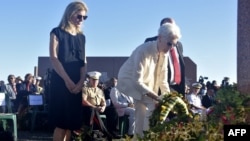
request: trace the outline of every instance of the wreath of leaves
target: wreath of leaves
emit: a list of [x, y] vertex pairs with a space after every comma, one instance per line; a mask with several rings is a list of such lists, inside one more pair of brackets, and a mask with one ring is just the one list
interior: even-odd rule
[[183, 98], [182, 94], [178, 94], [178, 93], [174, 91], [169, 94], [165, 94], [162, 99], [158, 104], [158, 105], [154, 111], [153, 112], [149, 120], [150, 122], [150, 127], [152, 128], [156, 126], [159, 126], [164, 123], [166, 119], [170, 112], [170, 111], [177, 115], [176, 119], [183, 120], [189, 117], [190, 118], [192, 118], [194, 116], [190, 113], [189, 108], [190, 110], [189, 105]]

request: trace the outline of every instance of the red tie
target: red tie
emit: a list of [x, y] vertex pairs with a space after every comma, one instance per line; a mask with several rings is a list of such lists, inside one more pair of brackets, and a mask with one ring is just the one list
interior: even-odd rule
[[174, 69], [174, 81], [176, 84], [180, 84], [181, 80], [181, 77], [180, 66], [178, 62], [177, 55], [176, 57], [176, 52], [174, 48], [171, 48], [170, 51], [172, 58]]

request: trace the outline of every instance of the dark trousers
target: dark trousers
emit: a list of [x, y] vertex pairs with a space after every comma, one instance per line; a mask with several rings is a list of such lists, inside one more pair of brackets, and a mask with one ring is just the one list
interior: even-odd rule
[[104, 112], [105, 116], [106, 114], [107, 122], [107, 128], [109, 132], [117, 131], [117, 127], [116, 129], [118, 122], [118, 115], [114, 107], [112, 106], [107, 106]]

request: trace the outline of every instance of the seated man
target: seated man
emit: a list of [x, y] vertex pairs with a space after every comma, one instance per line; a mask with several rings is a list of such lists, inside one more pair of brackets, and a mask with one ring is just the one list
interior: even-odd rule
[[7, 106], [9, 103], [10, 108], [8, 112], [11, 113], [13, 112], [14, 113], [16, 112], [14, 108], [14, 106], [16, 99], [17, 92], [15, 80], [16, 79], [14, 75], [13, 74], [9, 74], [7, 80], [8, 78], [8, 83], [4, 85], [6, 86], [3, 87], [3, 93], [4, 91], [7, 97], [6, 98], [8, 99], [6, 99], [8, 103]]
[[206, 94], [202, 99], [202, 105], [207, 108], [209, 108], [213, 106], [215, 103], [216, 105], [215, 97], [215, 93], [213, 88], [212, 87], [208, 87], [207, 93]]
[[[101, 73], [96, 71], [94, 71], [88, 73], [89, 79], [89, 84], [85, 87], [83, 87], [82, 92], [82, 100], [84, 116], [84, 124], [88, 126], [93, 125], [93, 116], [92, 118], [93, 112], [103, 113], [105, 111], [106, 105], [105, 99], [103, 91], [99, 88], [97, 87], [99, 82], [99, 78], [101, 75]], [[100, 122], [102, 122], [101, 120]]]
[[191, 94], [187, 95], [187, 100], [188, 102], [191, 106], [191, 110], [194, 114], [199, 113], [197, 114], [201, 114], [205, 111], [206, 113], [206, 109], [202, 104], [201, 99], [201, 95], [200, 97], [199, 92], [202, 86], [201, 84], [197, 82], [198, 83], [193, 83], [192, 86], [192, 90]]
[[[95, 71], [88, 73], [89, 78], [89, 82], [88, 86], [82, 88], [82, 97], [83, 111], [84, 117], [83, 121], [86, 126], [98, 125], [102, 132], [110, 137], [110, 135], [103, 123], [100, 117], [99, 113], [104, 113], [106, 106], [106, 104], [104, 94], [102, 90], [98, 87], [99, 79], [102, 73]], [[94, 124], [94, 120], [95, 122], [97, 124]]]
[[110, 94], [111, 89], [117, 85], [117, 79], [114, 77], [112, 77], [106, 84], [106, 86], [104, 90], [104, 93], [106, 101], [106, 108], [104, 112], [104, 113], [107, 117], [106, 116], [107, 120], [107, 121], [111, 121], [112, 122], [107, 122], [107, 126], [108, 130], [114, 137], [115, 138], [121, 138], [120, 132], [119, 134], [117, 127], [118, 121], [118, 115], [116, 110], [112, 102], [111, 103]]
[[111, 90], [110, 95], [111, 100], [113, 104], [116, 109], [119, 116], [129, 115], [129, 123], [128, 136], [132, 137], [134, 135], [135, 127], [135, 110], [134, 105], [133, 98], [122, 93], [115, 87], [114, 86]]

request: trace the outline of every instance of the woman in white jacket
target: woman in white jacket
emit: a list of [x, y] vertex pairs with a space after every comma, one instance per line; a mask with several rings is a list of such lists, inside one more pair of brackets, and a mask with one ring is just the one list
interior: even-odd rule
[[132, 54], [122, 66], [119, 71], [118, 76], [118, 80], [117, 88], [123, 93], [130, 96], [134, 98], [135, 104], [135, 124], [136, 128], [135, 130], [135, 134], [143, 137], [143, 131], [147, 131], [149, 128], [149, 119], [155, 107], [156, 102], [161, 98], [158, 95], [158, 91], [160, 87], [162, 95], [170, 92], [168, 80], [168, 66], [170, 50], [175, 49], [178, 41], [181, 36], [179, 27], [176, 24], [166, 23], [159, 28], [158, 33], [158, 37], [156, 41], [152, 41], [144, 43], [135, 49]]

